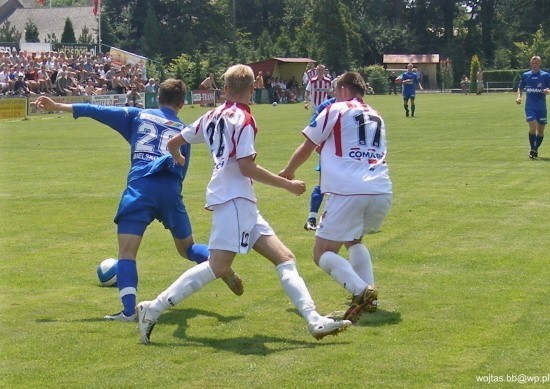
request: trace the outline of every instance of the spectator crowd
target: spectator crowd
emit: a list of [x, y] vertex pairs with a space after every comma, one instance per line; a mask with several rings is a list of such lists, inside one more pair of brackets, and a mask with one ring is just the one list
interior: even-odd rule
[[0, 51], [0, 95], [26, 96], [44, 94], [56, 96], [87, 96], [111, 94], [125, 94], [134, 96], [134, 102], [136, 94], [147, 92], [157, 92], [161, 80], [147, 79], [146, 71], [144, 63], [129, 64], [118, 66], [111, 62], [110, 53], [103, 53], [93, 54], [89, 52], [79, 55], [67, 55], [64, 51], [35, 53]]
[[[111, 61], [110, 53], [95, 53], [88, 52], [78, 55], [70, 55], [62, 51], [55, 51], [32, 53], [0, 50], [0, 96], [21, 96], [25, 97], [33, 95], [68, 96], [88, 96], [112, 94], [127, 94], [129, 102], [136, 102], [142, 93], [157, 93], [161, 80], [147, 78], [145, 64], [141, 62], [119, 66]], [[262, 103], [262, 90], [267, 90], [267, 99], [269, 103], [294, 103], [304, 100], [304, 93], [310, 78], [316, 74], [316, 68], [311, 62], [306, 70], [303, 79], [299, 81], [293, 77], [289, 80], [272, 76], [269, 71], [257, 73], [254, 85], [256, 92], [251, 103]], [[216, 89], [214, 75], [210, 74], [198, 89]], [[326, 71], [326, 77], [333, 80], [337, 76]], [[204, 85], [208, 80], [212, 85]]]

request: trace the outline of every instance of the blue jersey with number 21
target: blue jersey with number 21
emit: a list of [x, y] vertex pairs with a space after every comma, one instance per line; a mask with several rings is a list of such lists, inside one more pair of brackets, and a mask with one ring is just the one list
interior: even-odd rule
[[73, 104], [73, 115], [75, 119], [81, 117], [90, 117], [112, 128], [121, 134], [126, 141], [131, 144], [131, 165], [128, 177], [128, 183], [137, 179], [161, 172], [169, 172], [178, 176], [179, 180], [183, 180], [186, 174], [190, 155], [190, 145], [184, 145], [181, 150], [186, 160], [185, 166], [174, 165], [173, 160], [166, 147], [169, 139], [178, 134], [184, 126], [173, 110], [167, 108], [151, 109], [143, 109], [131, 107], [120, 107], [102, 106], [90, 104]]

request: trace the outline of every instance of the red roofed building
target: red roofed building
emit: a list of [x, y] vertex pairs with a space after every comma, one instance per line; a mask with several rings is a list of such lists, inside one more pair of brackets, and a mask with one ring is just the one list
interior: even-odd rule
[[302, 77], [308, 63], [311, 62], [317, 63], [315, 60], [308, 58], [272, 58], [257, 62], [246, 64], [253, 69], [255, 76], [260, 71], [262, 71], [264, 75], [268, 70], [273, 77], [277, 77], [282, 79], [289, 80], [294, 76], [296, 80], [300, 85]]

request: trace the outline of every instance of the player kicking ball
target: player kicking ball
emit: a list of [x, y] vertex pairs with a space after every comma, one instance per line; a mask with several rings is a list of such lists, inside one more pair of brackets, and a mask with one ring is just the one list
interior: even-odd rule
[[274, 266], [284, 291], [308, 324], [309, 331], [314, 338], [321, 339], [328, 335], [334, 335], [348, 328], [352, 323], [347, 320], [336, 320], [319, 314], [306, 286], [297, 269], [294, 255], [275, 234], [273, 230], [257, 209], [256, 198], [253, 188], [253, 181], [284, 189], [296, 195], [304, 194], [306, 188], [302, 181], [286, 179], [272, 173], [255, 163], [256, 152], [254, 145], [257, 127], [248, 105], [253, 92], [254, 74], [249, 66], [239, 64], [231, 67], [224, 74], [224, 89], [227, 101], [199, 118], [191, 125], [186, 127], [168, 142], [168, 149], [179, 166], [185, 165], [185, 158], [179, 150], [185, 144], [206, 143], [212, 156], [214, 169], [207, 188], [206, 208], [212, 211], [212, 225], [209, 244], [210, 259], [186, 271], [176, 281], [153, 300], [139, 303], [136, 308], [141, 342], [145, 344], [149, 343], [152, 330], [163, 312], [179, 303], [209, 283], [227, 272], [237, 254], [245, 254], [253, 249], [270, 261]]

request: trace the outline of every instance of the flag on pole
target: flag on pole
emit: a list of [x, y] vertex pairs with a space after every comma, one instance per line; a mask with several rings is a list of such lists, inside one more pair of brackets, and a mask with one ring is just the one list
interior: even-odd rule
[[[99, 0], [93, 0], [93, 12], [95, 16], [97, 16], [99, 7]], [[37, 0], [40, 1], [46, 1], [44, 0]]]

